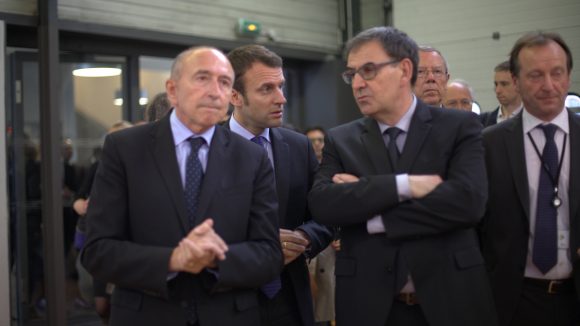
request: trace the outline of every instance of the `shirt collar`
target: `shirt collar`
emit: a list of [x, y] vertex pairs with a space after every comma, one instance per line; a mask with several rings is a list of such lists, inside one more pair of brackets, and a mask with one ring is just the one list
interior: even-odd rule
[[565, 107], [553, 120], [548, 122], [541, 120], [534, 116], [530, 114], [527, 110], [523, 110], [522, 117], [523, 121], [523, 131], [525, 135], [532, 130], [540, 125], [544, 124], [551, 123], [555, 125], [566, 134], [569, 134], [568, 112]]
[[497, 118], [500, 119], [505, 119], [513, 117], [517, 115], [523, 108], [523, 102], [517, 109], [513, 111], [509, 117], [504, 117], [503, 112], [503, 106], [500, 105], [500, 107], [498, 111], [498, 115]]
[[215, 130], [215, 125], [210, 128], [204, 132], [200, 134], [196, 134], [194, 133], [182, 123], [176, 115], [174, 108], [170, 115], [170, 125], [173, 136], [175, 147], [181, 143], [192, 137], [201, 137], [205, 140], [207, 145], [210, 146]]
[[407, 111], [397, 123], [395, 126], [390, 126], [381, 122], [377, 121], [378, 124], [380, 129], [381, 133], [384, 133], [387, 129], [392, 127], [396, 127], [400, 129], [404, 132], [407, 133], [409, 129], [412, 117], [416, 109], [417, 101], [417, 99], [415, 95], [413, 95], [413, 100], [410, 106]]
[[230, 128], [230, 130], [236, 133], [249, 140], [257, 136], [261, 136], [265, 138], [269, 143], [271, 143], [270, 141], [269, 128], [264, 129], [262, 133], [258, 135], [253, 134], [244, 127], [236, 120], [235, 115], [236, 114], [232, 114], [229, 124]]

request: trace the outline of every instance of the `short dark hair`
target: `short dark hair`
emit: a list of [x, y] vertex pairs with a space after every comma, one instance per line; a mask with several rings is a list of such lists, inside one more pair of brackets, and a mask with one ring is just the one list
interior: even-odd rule
[[324, 135], [326, 135], [325, 129], [321, 126], [313, 126], [306, 128], [306, 130], [304, 132], [305, 135], [309, 133], [310, 132], [314, 131], [318, 131], [322, 133]]
[[570, 74], [573, 67], [573, 61], [571, 52], [568, 46], [558, 33], [551, 32], [535, 31], [526, 34], [517, 40], [510, 53], [510, 57], [509, 61], [510, 65], [510, 69], [513, 76], [518, 77], [521, 68], [518, 56], [522, 49], [527, 48], [546, 45], [550, 42], [555, 42], [563, 49], [567, 57], [567, 64], [568, 74]]
[[412, 62], [413, 68], [411, 83], [412, 87], [415, 83], [417, 78], [418, 60], [418, 47], [415, 41], [405, 33], [393, 27], [379, 26], [381, 27], [374, 27], [361, 32], [353, 38], [347, 42], [345, 49], [347, 60], [349, 54], [363, 45], [373, 41], [379, 42], [382, 46], [386, 54], [396, 60], [402, 60], [407, 58]]
[[146, 109], [146, 121], [151, 122], [156, 121], [164, 117], [171, 108], [171, 105], [168, 99], [166, 91], [161, 93], [157, 94], [149, 104]]
[[227, 57], [233, 68], [235, 74], [235, 78], [233, 88], [244, 95], [245, 93], [244, 85], [242, 79], [247, 70], [249, 70], [255, 62], [261, 63], [271, 68], [279, 68], [283, 66], [283, 62], [282, 58], [262, 45], [246, 45], [234, 49], [227, 54]]
[[494, 72], [510, 72], [510, 62], [506, 60], [506, 61], [500, 63], [494, 68]]

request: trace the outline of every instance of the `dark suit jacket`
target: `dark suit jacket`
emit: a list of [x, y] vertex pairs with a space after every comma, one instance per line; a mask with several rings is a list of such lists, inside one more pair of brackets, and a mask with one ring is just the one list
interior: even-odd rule
[[201, 325], [243, 325], [254, 326], [259, 324], [258, 287], [280, 273], [283, 263], [278, 233], [276, 193], [274, 187], [274, 175], [267, 155], [252, 143], [217, 125], [210, 147], [207, 165], [201, 192], [199, 208], [200, 216], [214, 218], [214, 229], [229, 245], [225, 261], [219, 262], [217, 276], [205, 270], [196, 276], [185, 272], [170, 276], [168, 262], [173, 249], [189, 231], [182, 183], [180, 177], [168, 115], [158, 122], [113, 133], [107, 137], [91, 196], [88, 215], [88, 239], [82, 258], [83, 265], [96, 277], [117, 285], [112, 298], [111, 325], [186, 325], [185, 309], [192, 301], [196, 302], [197, 312]]
[[499, 112], [500, 107], [498, 106], [495, 110], [487, 112], [481, 113], [479, 117], [482, 124], [484, 128], [493, 125], [497, 124], [497, 119]]
[[[520, 298], [528, 249], [529, 229], [529, 189], [525, 157], [522, 120], [522, 113], [513, 118], [485, 130], [484, 135], [485, 158], [489, 181], [489, 199], [485, 216], [482, 225], [482, 242], [483, 252], [489, 271], [496, 304], [501, 325], [508, 325]], [[580, 213], [579, 209], [580, 185], [580, 117], [569, 111], [570, 174], [569, 179], [570, 221], [570, 247], [573, 266], [573, 275], [577, 289], [576, 293], [580, 294], [580, 260], [576, 252], [580, 245]]]
[[[407, 266], [413, 279], [421, 309], [431, 326], [495, 325], [495, 313], [483, 262], [474, 228], [483, 214], [487, 195], [487, 189], [481, 141], [481, 125], [473, 113], [430, 107], [418, 101], [397, 171], [392, 171], [383, 139], [376, 121], [368, 117], [331, 129], [327, 135], [322, 163], [309, 197], [313, 216], [321, 223], [341, 226], [341, 251], [337, 252], [336, 267], [336, 302], [337, 324], [348, 326], [352, 325], [385, 326], [396, 292], [395, 285], [396, 273], [403, 263]], [[422, 174], [439, 174], [445, 181], [424, 198], [399, 202], [395, 177], [397, 173]], [[369, 235], [365, 222], [377, 214], [381, 215], [387, 233]], [[337, 173], [348, 173], [360, 177], [359, 183], [332, 184], [332, 176]]]
[[[307, 255], [312, 258], [327, 247], [332, 239], [332, 233], [330, 229], [313, 221], [308, 206], [307, 197], [313, 182], [314, 175], [318, 167], [318, 163], [310, 142], [306, 136], [284, 128], [271, 128], [270, 132], [275, 170], [275, 182], [278, 196], [279, 210], [279, 224], [281, 228], [293, 230], [298, 228], [306, 233], [311, 241], [311, 248]], [[282, 275], [283, 281], [290, 281], [301, 317], [302, 322], [304, 326], [314, 325], [314, 319], [312, 298], [310, 286], [308, 269], [305, 256], [300, 256], [296, 260], [285, 266]], [[225, 124], [229, 127], [229, 123]]]

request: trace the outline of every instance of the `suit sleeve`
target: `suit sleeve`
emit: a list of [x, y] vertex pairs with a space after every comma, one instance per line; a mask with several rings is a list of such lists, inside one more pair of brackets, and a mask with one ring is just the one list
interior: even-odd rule
[[484, 161], [484, 154], [481, 131], [482, 126], [474, 115], [466, 115], [458, 127], [453, 147], [447, 162], [446, 174], [441, 176], [444, 181], [428, 195], [420, 199], [415, 199], [403, 202], [394, 208], [383, 213], [383, 219], [388, 237], [394, 239], [435, 235], [459, 229], [476, 227], [484, 213], [487, 196], [487, 180]]
[[107, 136], [103, 150], [102, 157], [95, 177], [87, 216], [88, 238], [81, 257], [83, 265], [95, 278], [116, 284], [123, 287], [153, 291], [168, 296], [167, 288], [168, 264], [173, 248], [135, 243], [130, 237], [129, 200], [126, 166], [122, 162], [120, 153], [115, 140], [115, 134]]
[[261, 151], [261, 155], [252, 187], [247, 191], [252, 191], [252, 201], [248, 218], [247, 237], [245, 241], [229, 244], [229, 250], [226, 255], [226, 259], [218, 263], [219, 273], [215, 289], [234, 287], [246, 288], [259, 286], [271, 280], [283, 270], [283, 258], [281, 246], [279, 241], [278, 224], [278, 209], [274, 178], [274, 174], [269, 160], [265, 151]]
[[[334, 236], [332, 228], [321, 224], [313, 220], [309, 205], [307, 207], [304, 220], [305, 220], [304, 224], [298, 227], [298, 229], [306, 233], [310, 239], [311, 245], [308, 253], [308, 257], [314, 257], [328, 246], [332, 240]], [[307, 141], [308, 163], [308, 189], [311, 189], [314, 177], [319, 165], [311, 145], [310, 141]]]

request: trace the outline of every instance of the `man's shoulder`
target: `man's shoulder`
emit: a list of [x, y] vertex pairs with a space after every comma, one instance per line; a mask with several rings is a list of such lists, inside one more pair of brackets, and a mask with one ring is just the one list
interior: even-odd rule
[[376, 121], [368, 117], [364, 117], [339, 125], [328, 130], [328, 134], [339, 135], [349, 135], [357, 131], [361, 131], [367, 128], [369, 124], [374, 123], [376, 124]]
[[285, 139], [285, 140], [297, 143], [304, 143], [308, 141], [308, 139], [305, 135], [293, 130], [286, 128], [282, 127], [278, 127], [271, 130], [275, 133], [279, 133], [279, 135]]

